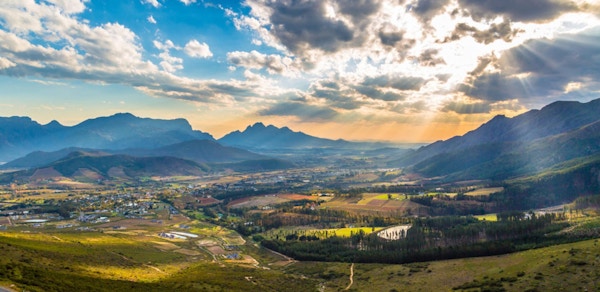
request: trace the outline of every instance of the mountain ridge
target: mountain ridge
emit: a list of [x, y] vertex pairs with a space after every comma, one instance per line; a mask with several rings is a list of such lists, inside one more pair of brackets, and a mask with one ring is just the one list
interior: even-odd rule
[[462, 136], [457, 136], [445, 141], [439, 141], [423, 147], [412, 153], [393, 162], [393, 165], [409, 166], [412, 171], [430, 177], [445, 177], [449, 180], [472, 179], [487, 179], [500, 180], [523, 175], [530, 175], [568, 160], [595, 154], [600, 152], [600, 98], [586, 103], [558, 101], [548, 105], [539, 110], [532, 110], [512, 118], [498, 116]]
[[137, 117], [129, 113], [118, 113], [110, 116], [89, 119], [73, 126], [64, 126], [55, 121], [42, 125], [28, 117], [14, 117], [0, 118], [0, 161], [10, 161], [35, 151], [55, 151], [65, 148], [73, 147], [99, 149], [153, 148], [164, 146], [190, 140], [215, 140], [210, 134], [192, 129], [191, 125], [184, 119], [165, 120]]
[[216, 141], [228, 146], [238, 147], [251, 150], [254, 149], [295, 149], [339, 147], [348, 147], [353, 143], [341, 139], [335, 140], [315, 137], [300, 131], [296, 132], [287, 127], [280, 128], [270, 125], [265, 126], [262, 122], [258, 122], [246, 127], [244, 131], [237, 130], [229, 133]]

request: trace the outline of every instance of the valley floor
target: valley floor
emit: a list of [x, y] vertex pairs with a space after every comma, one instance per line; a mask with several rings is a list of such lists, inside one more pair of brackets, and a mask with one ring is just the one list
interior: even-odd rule
[[[0, 249], [3, 255], [0, 261], [0, 282], [3, 287], [12, 287], [16, 290], [43, 291], [69, 291], [73, 289], [93, 291], [121, 291], [142, 290], [146, 291], [172, 289], [198, 291], [326, 291], [340, 291], [346, 288], [350, 291], [449, 291], [455, 290], [480, 291], [597, 291], [600, 287], [600, 247], [597, 239], [531, 250], [505, 255], [396, 265], [374, 264], [311, 262], [290, 262], [264, 249], [257, 248], [251, 241], [239, 246], [241, 252], [256, 260], [252, 263], [225, 259], [205, 251], [198, 252], [190, 242], [179, 240], [169, 242], [147, 235], [142, 236], [133, 232], [89, 233], [23, 232], [0, 232]], [[223, 238], [230, 238], [232, 234], [222, 233]], [[181, 247], [187, 247], [187, 253], [182, 252]], [[157, 242], [163, 242], [159, 248]]]

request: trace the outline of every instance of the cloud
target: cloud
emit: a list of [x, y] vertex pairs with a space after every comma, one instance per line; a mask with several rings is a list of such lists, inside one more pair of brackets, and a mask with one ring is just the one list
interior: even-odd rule
[[529, 0], [525, 1], [519, 0], [504, 0], [500, 1], [492, 0], [459, 0], [459, 4], [470, 12], [474, 19], [478, 20], [484, 18], [489, 19], [493, 19], [499, 16], [503, 16], [508, 17], [511, 21], [534, 22], [542, 22], [549, 21], [556, 18], [563, 13], [570, 12], [578, 10], [578, 8], [571, 0]]
[[52, 3], [58, 8], [67, 14], [74, 14], [83, 12], [85, 9], [85, 3], [90, 1], [88, 0], [46, 0], [51, 3]]
[[176, 57], [171, 56], [170, 51], [172, 49], [179, 49], [172, 41], [168, 40], [163, 43], [159, 41], [155, 40], [153, 43], [155, 47], [161, 51], [158, 56], [162, 61], [158, 64], [166, 71], [172, 73], [177, 71], [183, 69], [183, 59]]
[[523, 32], [523, 30], [517, 29], [512, 29], [510, 21], [506, 17], [503, 22], [498, 24], [494, 23], [490, 25], [489, 29], [485, 30], [480, 30], [473, 26], [471, 26], [465, 23], [461, 23], [457, 24], [451, 36], [446, 38], [443, 42], [455, 41], [465, 36], [469, 36], [473, 37], [476, 41], [481, 43], [488, 44], [500, 39], [504, 40], [506, 42], [511, 42], [514, 37], [520, 32]]
[[142, 0], [143, 5], [144, 4], [148, 4], [154, 7], [155, 8], [159, 8], [161, 5], [159, 1], [157, 0]]
[[153, 16], [151, 14], [149, 17], [148, 15], [147, 21], [150, 23], [155, 24], [157, 23]]
[[337, 2], [340, 12], [351, 17], [351, 18], [354, 23], [359, 23], [363, 21], [368, 21], [369, 17], [379, 11], [381, 6], [381, 1], [377, 0], [342, 0]]
[[440, 50], [434, 49], [427, 49], [422, 52], [418, 58], [419, 63], [423, 66], [433, 67], [438, 65], [445, 64], [447, 64], [446, 63], [442, 57], [438, 57], [439, 51]]
[[189, 5], [198, 2], [195, 0], [180, 0], [181, 2], [187, 6]]
[[210, 50], [209, 46], [205, 43], [201, 43], [196, 40], [191, 40], [185, 45], [184, 50], [184, 51], [188, 56], [198, 58], [209, 58], [213, 56], [212, 52]]
[[385, 29], [381, 29], [378, 33], [379, 38], [382, 44], [393, 47], [399, 42], [403, 39], [403, 32], [399, 31], [386, 31]]
[[325, 1], [284, 1], [282, 2], [271, 2], [272, 13], [270, 16], [270, 20], [273, 26], [271, 33], [285, 46], [293, 52], [299, 52], [306, 48], [316, 48], [329, 52], [336, 51], [354, 38], [354, 33], [348, 24], [340, 20], [330, 18], [326, 16]]
[[340, 115], [337, 111], [333, 110], [328, 107], [296, 102], [281, 102], [273, 105], [265, 109], [258, 111], [258, 114], [262, 116], [291, 116], [299, 118], [302, 120], [319, 121], [330, 121]]
[[441, 110], [445, 112], [451, 111], [460, 114], [472, 114], [489, 113], [492, 109], [489, 103], [478, 102], [476, 103], [468, 103], [452, 101], [445, 104]]
[[1, 70], [12, 67], [16, 66], [16, 64], [9, 60], [5, 58], [1, 57], [0, 58], [0, 70]]
[[328, 54], [334, 53], [346, 48], [357, 48], [364, 44], [371, 36], [368, 26], [372, 25], [372, 19], [381, 8], [381, 1], [351, 0], [316, 1], [306, 0], [283, 1], [267, 0], [249, 0], [245, 2], [251, 9], [252, 17], [242, 16], [235, 18], [235, 22], [238, 28], [245, 27], [258, 32], [262, 40], [271, 46], [278, 48], [283, 48], [297, 55], [310, 55], [310, 51], [316, 50]]
[[420, 77], [403, 76], [397, 75], [393, 76], [387, 75], [382, 75], [375, 77], [367, 77], [362, 83], [363, 86], [373, 86], [381, 88], [391, 88], [404, 91], [405, 90], [419, 90], [426, 82], [426, 80]]
[[284, 74], [290, 71], [295, 71], [293, 61], [291, 58], [273, 54], [271, 55], [266, 55], [254, 50], [249, 52], [234, 51], [227, 54], [228, 62], [236, 66], [239, 66], [251, 69], [261, 69], [265, 68], [269, 74]]
[[[234, 81], [202, 80], [176, 76], [171, 73], [182, 68], [182, 60], [170, 55], [170, 50], [182, 50], [169, 40], [163, 42], [155, 41], [154, 46], [162, 52], [157, 56], [161, 59], [160, 67], [150, 61], [144, 59], [144, 52], [137, 35], [121, 24], [109, 23], [93, 26], [59, 10], [54, 5], [23, 2], [16, 2], [0, 10], [0, 19], [3, 25], [0, 31], [0, 60], [2, 68], [0, 74], [10, 76], [32, 76], [63, 80], [79, 80], [112, 84], [122, 84], [131, 86], [151, 96], [164, 97], [214, 104], [227, 104], [246, 100], [250, 98], [262, 98], [282, 91], [267, 84], [259, 84], [248, 81]], [[46, 39], [47, 43], [37, 44], [24, 37], [31, 37], [36, 40]], [[10, 15], [18, 17], [6, 17]]]
[[482, 74], [462, 86], [461, 90], [471, 97], [484, 100], [497, 101], [516, 99], [523, 101], [536, 102], [540, 104], [546, 103], [548, 99], [557, 99], [564, 95], [570, 84], [579, 82], [583, 84], [579, 89], [580, 93], [587, 91], [591, 93], [600, 90], [600, 41], [600, 27], [577, 34], [562, 35], [554, 39], [538, 39], [527, 41], [522, 45], [506, 51], [498, 60], [481, 59], [479, 68], [489, 65], [485, 64], [493, 61], [496, 71]]
[[354, 86], [354, 89], [361, 94], [368, 98], [373, 99], [385, 101], [393, 101], [404, 100], [405, 96], [399, 93], [393, 91], [387, 90], [382, 90], [372, 87], [362, 85]]
[[411, 11], [417, 15], [422, 21], [426, 23], [429, 21], [435, 16], [444, 10], [444, 7], [451, 1], [447, 0], [418, 0], [415, 5], [411, 6], [412, 7]]

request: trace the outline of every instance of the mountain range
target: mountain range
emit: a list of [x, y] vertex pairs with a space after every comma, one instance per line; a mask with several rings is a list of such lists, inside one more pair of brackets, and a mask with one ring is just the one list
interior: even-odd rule
[[207, 166], [188, 160], [172, 157], [136, 157], [125, 155], [114, 155], [98, 152], [75, 151], [70, 153], [66, 156], [45, 166], [7, 173], [0, 175], [0, 182], [7, 183], [17, 181], [26, 181], [30, 182], [68, 178], [83, 182], [94, 182], [108, 179], [111, 180], [128, 180], [132, 179], [137, 180], [144, 177], [157, 176], [191, 175], [196, 176], [204, 174], [209, 168]]
[[[235, 131], [228, 134], [218, 140], [220, 144], [247, 149], [291, 149], [314, 148], [345, 148], [354, 144], [344, 140], [333, 140], [314, 137], [301, 132], [296, 132], [286, 127], [279, 128], [272, 125], [266, 126], [259, 122], [249, 126], [243, 131]], [[359, 145], [356, 142], [355, 146]]]
[[193, 130], [189, 123], [185, 119], [166, 120], [139, 118], [127, 113], [122, 113], [111, 116], [90, 119], [74, 126], [64, 126], [55, 121], [43, 126], [27, 117], [18, 117], [0, 118], [0, 161], [9, 161], [25, 155], [34, 151], [55, 151], [65, 148], [73, 147], [99, 149], [153, 148], [160, 147], [191, 140], [215, 140], [211, 135], [200, 131]]
[[[433, 143], [411, 151], [388, 147], [382, 143], [364, 143], [318, 138], [285, 127], [281, 128], [260, 123], [249, 126], [243, 131], [234, 131], [216, 141], [209, 133], [193, 130], [185, 119], [163, 120], [136, 117], [130, 114], [119, 114], [87, 120], [77, 125], [69, 127], [52, 122], [46, 125], [41, 125], [27, 117], [0, 118], [0, 159], [8, 161], [2, 168], [19, 168], [42, 169], [76, 153], [79, 158], [89, 162], [95, 159], [81, 157], [97, 157], [106, 162], [111, 157], [124, 163], [135, 160], [135, 165], [140, 165], [142, 159], [166, 157], [188, 161], [198, 170], [186, 170], [181, 173], [195, 173], [199, 171], [206, 171], [208, 167], [254, 170], [277, 169], [295, 167], [294, 163], [264, 155], [274, 150], [307, 157], [339, 153], [353, 155], [360, 155], [387, 160], [390, 167], [399, 167], [426, 177], [436, 177], [448, 180], [475, 179], [501, 180], [534, 174], [574, 159], [579, 159], [600, 153], [600, 98], [586, 103], [567, 101], [557, 101], [538, 110], [532, 110], [512, 118], [499, 115], [464, 135]], [[106, 175], [106, 169], [98, 169], [98, 173]], [[294, 157], [289, 155], [282, 155], [278, 157]]]
[[391, 165], [409, 167], [413, 171], [429, 177], [446, 176], [451, 179], [502, 179], [535, 173], [568, 160], [595, 154], [600, 151], [600, 98], [586, 103], [567, 101], [559, 101], [548, 105], [539, 110], [532, 110], [512, 118], [497, 116], [478, 128], [461, 136], [454, 137], [445, 141], [439, 141], [423, 147], [412, 153], [392, 162]]

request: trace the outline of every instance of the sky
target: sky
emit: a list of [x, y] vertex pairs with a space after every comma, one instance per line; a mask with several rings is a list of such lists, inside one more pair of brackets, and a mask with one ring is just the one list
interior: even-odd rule
[[43, 125], [55, 119], [64, 125], [73, 125], [90, 118], [128, 112], [137, 116], [166, 119], [186, 118], [194, 129], [210, 133], [216, 138], [259, 121], [325, 138], [355, 140], [377, 140], [401, 142], [429, 142], [461, 135], [500, 114], [511, 117], [559, 100], [589, 101], [600, 97], [600, 0], [256, 0], [234, 1], [183, 0], [1, 0], [0, 5], [0, 116], [28, 116]]

